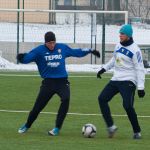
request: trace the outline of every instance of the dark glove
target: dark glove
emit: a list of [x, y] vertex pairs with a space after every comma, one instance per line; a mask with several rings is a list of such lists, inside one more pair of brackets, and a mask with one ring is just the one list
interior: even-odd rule
[[145, 91], [143, 90], [138, 90], [138, 94], [139, 98], [143, 98], [145, 95]]
[[100, 52], [96, 50], [91, 50], [91, 53], [99, 58], [100, 58]]
[[102, 74], [107, 71], [103, 68], [99, 71], [98, 70], [97, 77], [97, 78], [101, 78], [101, 74]]
[[23, 63], [23, 60], [25, 53], [21, 53], [17, 55], [16, 59], [21, 63]]

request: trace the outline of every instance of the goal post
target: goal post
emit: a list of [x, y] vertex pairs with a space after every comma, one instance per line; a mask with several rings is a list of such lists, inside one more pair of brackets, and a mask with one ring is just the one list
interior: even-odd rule
[[0, 8], [0, 12], [35, 12], [50, 13], [90, 13], [95, 14], [93, 13], [98, 14], [124, 14], [125, 16], [125, 24], [129, 23], [128, 22], [128, 11], [105, 11], [99, 10], [95, 11], [81, 10], [50, 10], [34, 9], [8, 9]]
[[[0, 50], [7, 59], [11, 61], [15, 62], [16, 54], [20, 52], [25, 52], [29, 50], [40, 43], [43, 43], [43, 37], [44, 33], [50, 30], [54, 31], [56, 34], [58, 42], [66, 43], [73, 47], [86, 47], [95, 48], [102, 52], [106, 53], [102, 49], [102, 43], [106, 45], [107, 49], [113, 49], [113, 45], [110, 45], [115, 43], [115, 40], [113, 40], [109, 39], [114, 36], [114, 39], [116, 38], [117, 31], [121, 24], [128, 24], [128, 11], [101, 11], [95, 10], [97, 11], [79, 10], [54, 10], [32, 9], [4, 9], [0, 8], [0, 30], [4, 30], [1, 32], [4, 36], [0, 37]], [[85, 64], [89, 63], [102, 63], [102, 59], [97, 61], [96, 62], [96, 58], [91, 55], [86, 57], [87, 58], [79, 60], [73, 58], [73, 59], [69, 60], [69, 63], [81, 63]], [[102, 27], [103, 23], [102, 16], [105, 16], [106, 29], [105, 30], [106, 39], [104, 42], [102, 39], [102, 33], [103, 29]], [[54, 14], [52, 19], [56, 19], [50, 22], [54, 24], [50, 24], [49, 18], [49, 14]], [[122, 19], [115, 18], [113, 15], [119, 15]], [[18, 16], [19, 12], [19, 20], [17, 14]], [[100, 55], [105, 56], [106, 55]]]

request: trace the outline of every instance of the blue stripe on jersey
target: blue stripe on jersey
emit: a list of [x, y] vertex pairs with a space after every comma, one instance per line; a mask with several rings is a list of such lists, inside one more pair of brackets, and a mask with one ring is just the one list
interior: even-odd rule
[[127, 49], [123, 47], [120, 48], [120, 49], [115, 52], [118, 52], [125, 55], [130, 58], [134, 57], [133, 56], [133, 53]]
[[138, 51], [137, 53], [136, 51], [136, 55], [137, 57], [138, 63], [141, 63], [142, 61], [141, 53]]

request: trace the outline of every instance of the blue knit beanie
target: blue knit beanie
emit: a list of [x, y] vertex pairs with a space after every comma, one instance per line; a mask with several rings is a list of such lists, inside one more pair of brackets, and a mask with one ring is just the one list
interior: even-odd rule
[[125, 24], [127, 25], [123, 25], [120, 30], [119, 33], [125, 34], [126, 36], [131, 37], [132, 37], [133, 33], [133, 30], [131, 25], [129, 24]]

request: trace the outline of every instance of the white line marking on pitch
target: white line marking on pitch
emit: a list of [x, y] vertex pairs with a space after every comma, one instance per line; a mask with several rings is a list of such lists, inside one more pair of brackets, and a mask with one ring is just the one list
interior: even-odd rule
[[[17, 74], [0, 74], [0, 76], [2, 76], [6, 77], [4, 76], [8, 77], [6, 76], [13, 77], [40, 77], [40, 75], [34, 75], [20, 74], [21, 75]], [[82, 78], [86, 78], [91, 77], [96, 78], [96, 74], [95, 76], [91, 75], [85, 76], [87, 75], [75, 75], [77, 76], [73, 75], [72, 75], [67, 76], [72, 78], [73, 76], [73, 78], [75, 77]], [[104, 78], [108, 78], [107, 77], [104, 77]], [[110, 78], [112, 77], [108, 77], [109, 78]]]
[[[66, 113], [69, 115], [85, 116], [102, 116], [102, 114], [91, 114], [77, 113]], [[29, 113], [29, 111], [14, 110], [0, 110], [0, 112], [13, 113]], [[56, 115], [58, 113], [54, 112], [40, 112], [43, 114], [52, 114]], [[127, 115], [120, 115], [114, 114], [111, 116], [118, 117], [127, 117]], [[142, 118], [150, 118], [150, 116], [146, 116], [140, 115], [137, 117]]]
[[8, 77], [6, 76], [15, 77], [39, 77], [41, 75], [35, 75], [31, 74], [33, 75], [27, 74], [0, 74], [0, 76], [4, 76]]
[[[34, 75], [24, 74], [18, 75], [20, 74], [0, 74], [0, 76], [2, 76], [6, 77], [4, 76], [8, 77], [6, 76], [13, 77], [40, 77], [40, 75]], [[72, 78], [90, 78], [88, 77], [92, 78], [96, 78], [96, 73], [94, 77], [94, 75], [86, 75], [88, 76], [84, 75], [70, 75], [67, 77]], [[106, 77], [102, 77], [108, 79], [112, 77], [110, 76]], [[150, 78], [146, 77], [148, 78], [144, 78], [148, 80], [150, 79]]]

